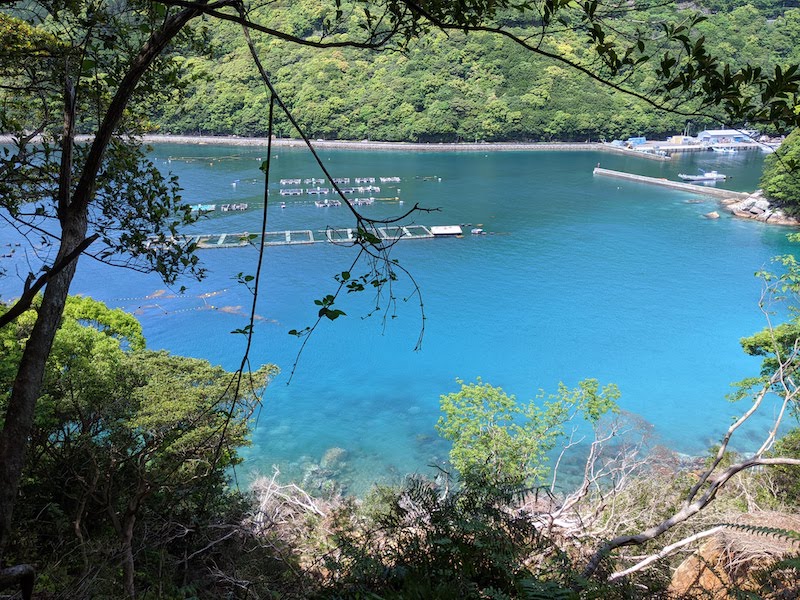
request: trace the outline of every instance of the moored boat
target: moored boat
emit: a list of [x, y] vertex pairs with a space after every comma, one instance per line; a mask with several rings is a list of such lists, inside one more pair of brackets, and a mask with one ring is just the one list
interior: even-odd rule
[[720, 181], [726, 179], [727, 175], [718, 172], [714, 170], [715, 171], [707, 171], [697, 175], [678, 174], [678, 177], [685, 181], [692, 182]]

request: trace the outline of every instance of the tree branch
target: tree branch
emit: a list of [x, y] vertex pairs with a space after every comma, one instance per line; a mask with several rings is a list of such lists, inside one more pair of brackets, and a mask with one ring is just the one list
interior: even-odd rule
[[74, 210], [78, 212], [86, 210], [94, 194], [95, 182], [106, 150], [113, 134], [138, 83], [155, 60], [189, 21], [201, 15], [203, 3], [195, 4], [166, 19], [163, 26], [159, 30], [154, 32], [133, 60], [117, 87], [117, 91], [110, 103], [97, 130], [73, 196]]
[[639, 571], [653, 563], [667, 556], [676, 550], [680, 548], [696, 541], [713, 535], [725, 528], [724, 524], [699, 533], [695, 534], [665, 547], [660, 551], [642, 560], [635, 565], [627, 569], [613, 573], [609, 577], [609, 581], [613, 581]]
[[679, 511], [657, 525], [641, 533], [634, 535], [622, 535], [605, 542], [593, 555], [582, 574], [586, 577], [590, 577], [597, 569], [604, 558], [612, 551], [623, 546], [641, 545], [658, 537], [673, 527], [684, 522], [702, 510], [715, 498], [717, 493], [734, 475], [751, 468], [758, 466], [800, 466], [800, 460], [786, 457], [778, 457], [774, 458], [754, 458], [731, 465], [717, 477], [702, 496], [693, 502], [687, 504]]
[[100, 235], [95, 233], [82, 241], [77, 247], [61, 259], [57, 261], [48, 269], [31, 285], [30, 281], [31, 277], [26, 281], [23, 293], [19, 299], [10, 307], [8, 311], [0, 315], [0, 329], [12, 322], [24, 312], [29, 309], [36, 295], [51, 279], [57, 275], [73, 261], [93, 243]]

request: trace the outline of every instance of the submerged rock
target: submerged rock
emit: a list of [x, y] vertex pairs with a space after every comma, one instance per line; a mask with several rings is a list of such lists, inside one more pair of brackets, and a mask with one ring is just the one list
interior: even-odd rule
[[319, 465], [326, 469], [340, 469], [344, 464], [347, 457], [347, 452], [345, 449], [338, 447], [331, 447], [324, 453]]
[[720, 217], [719, 213], [715, 211], [714, 211], [707, 213], [703, 216], [708, 219], [719, 219]]

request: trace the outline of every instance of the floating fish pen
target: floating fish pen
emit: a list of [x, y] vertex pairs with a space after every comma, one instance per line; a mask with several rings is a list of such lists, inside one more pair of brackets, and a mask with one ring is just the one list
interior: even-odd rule
[[371, 205], [375, 203], [375, 198], [358, 198], [348, 199], [348, 203], [352, 206], [360, 206]]
[[190, 206], [191, 212], [203, 213], [210, 212], [214, 212], [216, 209], [216, 204], [197, 204]]
[[[302, 183], [308, 185], [315, 185], [327, 183], [325, 178], [284, 178], [279, 180], [280, 185], [299, 185]], [[348, 185], [353, 181], [357, 184], [372, 184], [376, 182], [376, 177], [358, 177], [354, 178], [346, 177], [335, 177], [330, 180], [337, 185]], [[377, 178], [381, 183], [398, 183], [402, 180], [400, 176], [385, 176]]]
[[380, 187], [376, 186], [360, 186], [356, 187], [348, 187], [340, 188], [340, 191], [344, 194], [362, 193], [371, 192], [380, 192]]
[[251, 240], [248, 234], [208, 234], [206, 235], [186, 236], [182, 239], [188, 243], [194, 243], [198, 249], [233, 248], [244, 247], [251, 244]]
[[263, 246], [289, 245], [312, 244], [321, 240], [316, 240], [311, 230], [289, 230], [291, 231], [267, 232], [263, 239]]
[[225, 204], [221, 205], [221, 212], [238, 211], [245, 211], [249, 208], [247, 203], [235, 203], [233, 204]]
[[433, 238], [434, 235], [428, 227], [421, 225], [409, 225], [405, 226], [391, 226], [379, 228], [380, 236], [383, 240], [392, 241], [403, 239], [424, 239]]
[[[294, 230], [267, 232], [263, 236], [258, 233], [247, 233], [199, 234], [171, 237], [163, 241], [153, 236], [147, 240], [147, 247], [186, 246], [193, 244], [199, 249], [243, 248], [248, 247], [294, 245], [306, 245], [325, 242], [344, 244], [357, 242], [358, 238], [358, 230], [354, 228], [330, 228], [325, 230]], [[383, 242], [393, 243], [401, 240], [414, 239], [431, 239], [441, 236], [445, 229], [451, 236], [457, 229], [460, 233], [460, 226], [435, 226], [429, 227], [422, 225], [399, 225], [376, 228], [372, 230], [372, 234]]]
[[[408, 239], [429, 239], [435, 237], [428, 228], [422, 225], [409, 225], [407, 226], [398, 226], [380, 227], [371, 232], [382, 241], [391, 242]], [[326, 240], [333, 243], [352, 243], [357, 241], [357, 231], [351, 228], [343, 229], [337, 229], [331, 228], [320, 232], [324, 233]]]
[[355, 234], [355, 230], [351, 228], [345, 229], [328, 229], [320, 232], [325, 235], [326, 241], [333, 243], [353, 243], [356, 239]]
[[332, 207], [337, 207], [341, 206], [341, 201], [334, 199], [327, 199], [323, 201], [315, 201], [315, 206], [323, 208]]
[[305, 191], [309, 195], [326, 195], [330, 192], [328, 188], [321, 188], [317, 187], [319, 188], [310, 188]]
[[303, 194], [303, 188], [288, 188], [280, 190], [280, 195], [285, 196], [298, 196]]

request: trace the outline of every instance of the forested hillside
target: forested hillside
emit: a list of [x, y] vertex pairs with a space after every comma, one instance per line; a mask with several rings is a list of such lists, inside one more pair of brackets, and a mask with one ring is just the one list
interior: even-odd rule
[[[688, 119], [656, 110], [642, 102], [615, 91], [564, 65], [529, 52], [512, 41], [496, 35], [439, 31], [411, 44], [406, 52], [374, 52], [349, 48], [323, 50], [283, 42], [273, 37], [256, 42], [283, 101], [312, 138], [435, 142], [442, 141], [555, 140], [576, 141], [623, 138], [633, 135], [658, 137], [683, 131]], [[176, 94], [161, 110], [156, 122], [161, 133], [257, 136], [266, 134], [268, 95], [252, 63], [240, 29], [234, 24], [217, 22], [209, 33], [213, 50], [202, 58], [188, 58], [181, 64], [187, 85], [182, 95]], [[736, 65], [800, 62], [800, 9], [763, 1], [755, 5], [709, 0], [707, 7], [694, 7], [708, 14], [708, 20], [699, 26], [711, 52]], [[327, 17], [316, 2], [295, 2], [281, 11], [271, 7], [269, 17], [277, 26], [302, 35], [319, 34]], [[585, 60], [584, 40], [565, 28], [558, 50]], [[690, 128], [692, 132], [721, 124], [693, 119]], [[639, 87], [647, 91], [654, 79], [651, 67], [649, 75], [640, 75]], [[284, 118], [277, 129], [279, 136], [296, 136]], [[621, 32], [642, 24], [625, 17], [618, 22]], [[519, 31], [535, 37], [535, 27]]]

